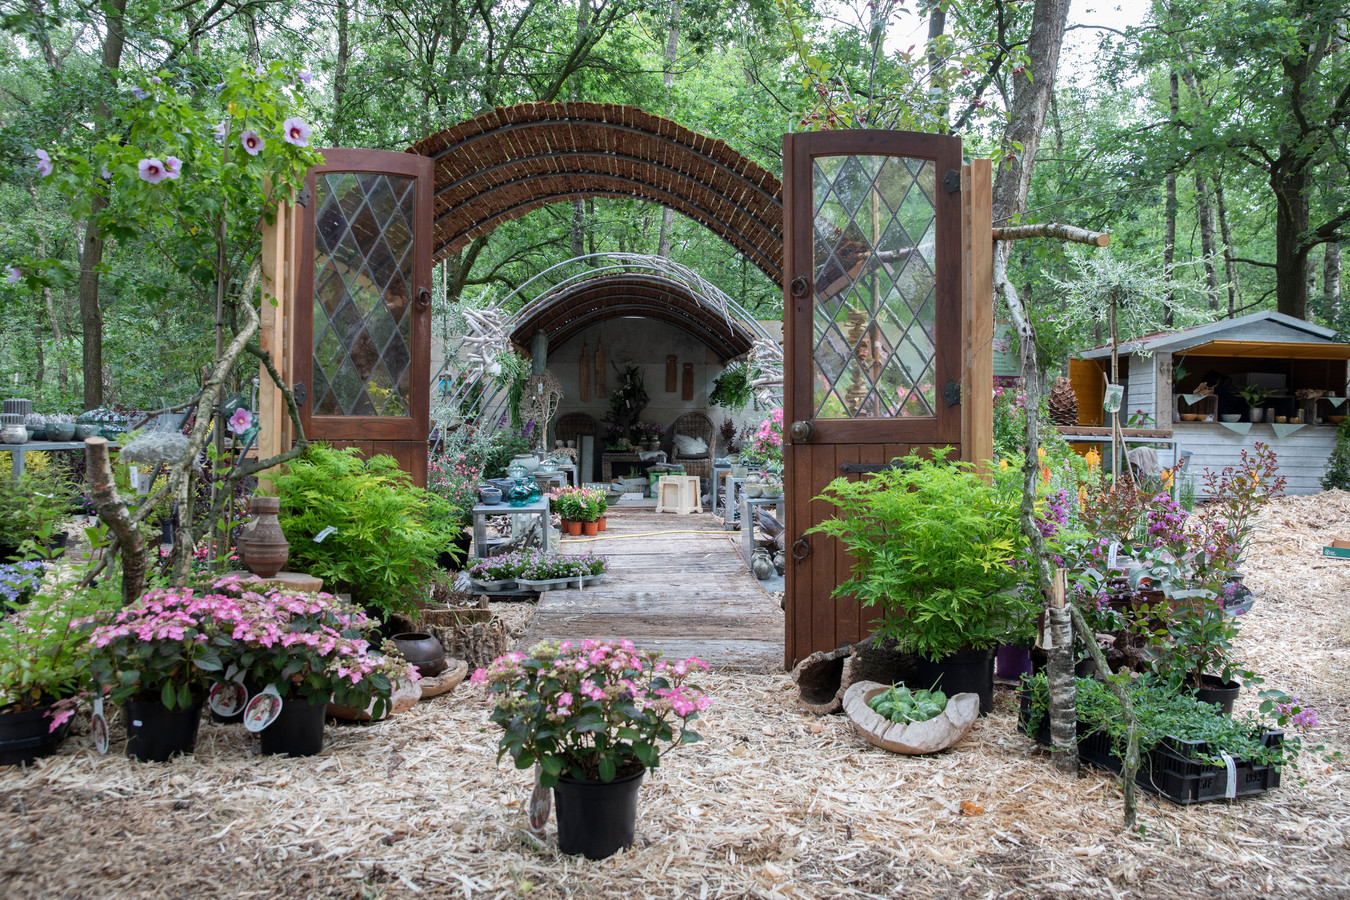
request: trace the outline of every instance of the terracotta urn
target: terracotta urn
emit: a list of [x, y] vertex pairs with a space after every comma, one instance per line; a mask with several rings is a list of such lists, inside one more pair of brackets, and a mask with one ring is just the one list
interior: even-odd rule
[[263, 578], [274, 577], [285, 565], [289, 556], [289, 544], [278, 523], [279, 497], [255, 496], [250, 499], [250, 512], [253, 517], [242, 529], [237, 544], [244, 565], [252, 573]]

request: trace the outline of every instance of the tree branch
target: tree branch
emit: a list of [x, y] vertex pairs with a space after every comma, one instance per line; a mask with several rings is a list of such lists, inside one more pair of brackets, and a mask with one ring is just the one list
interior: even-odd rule
[[1107, 247], [1111, 238], [1108, 233], [1090, 231], [1079, 227], [1055, 223], [1031, 224], [1033, 225], [1008, 226], [991, 229], [994, 241], [1008, 241], [1032, 238], [1051, 238], [1085, 244], [1098, 247]]

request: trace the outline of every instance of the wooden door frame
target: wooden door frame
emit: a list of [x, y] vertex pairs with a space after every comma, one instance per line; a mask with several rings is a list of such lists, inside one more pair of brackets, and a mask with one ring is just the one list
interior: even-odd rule
[[[789, 573], [786, 586], [784, 664], [789, 669], [808, 654], [858, 640], [868, 630], [851, 598], [830, 599], [831, 590], [848, 577], [848, 559], [835, 542], [816, 537], [817, 548], [805, 547], [810, 571], [796, 568], [797, 538], [827, 507], [812, 497], [812, 451], [794, 446], [790, 423], [810, 420], [815, 430], [810, 444], [854, 445], [843, 452], [854, 462], [873, 463], [925, 446], [959, 444], [962, 458], [983, 467], [992, 455], [992, 272], [991, 171], [988, 159], [962, 166], [960, 139], [934, 135], [906, 135], [905, 157], [934, 159], [937, 189], [941, 193], [950, 173], [956, 173], [960, 192], [955, 213], [949, 208], [936, 224], [937, 256], [934, 273], [947, 297], [957, 296], [958, 303], [939, 304], [937, 326], [959, 352], [935, 361], [934, 373], [939, 405], [944, 403], [941, 387], [951, 380], [961, 386], [959, 414], [908, 423], [893, 434], [877, 435], [877, 421], [811, 420], [811, 410], [798, 410], [798, 398], [812, 397], [813, 282], [813, 155], [896, 155], [894, 132], [863, 131], [784, 135], [784, 227], [785, 468], [791, 490], [787, 514]], [[832, 619], [831, 640], [811, 629], [812, 615]]]
[[[361, 149], [328, 148], [321, 151], [326, 163], [312, 168], [306, 177], [306, 189], [311, 200], [301, 218], [298, 252], [297, 304], [313, 303], [316, 200], [316, 176], [328, 172], [377, 173], [415, 178], [417, 223], [412, 222], [415, 276], [419, 282], [425, 273], [428, 282], [408, 285], [411, 293], [409, 315], [414, 315], [409, 349], [413, 370], [426, 372], [427, 378], [412, 378], [409, 417], [352, 416], [334, 417], [313, 415], [312, 314], [304, 315], [297, 305], [294, 327], [296, 350], [293, 357], [295, 379], [308, 388], [304, 404], [299, 404], [300, 417], [307, 439], [340, 442], [368, 441], [426, 442], [429, 434], [429, 409], [430, 314], [418, 314], [418, 298], [422, 290], [431, 291], [434, 184], [434, 162], [429, 158], [403, 152]], [[360, 436], [336, 433], [337, 420], [341, 420], [345, 431], [360, 428]]]

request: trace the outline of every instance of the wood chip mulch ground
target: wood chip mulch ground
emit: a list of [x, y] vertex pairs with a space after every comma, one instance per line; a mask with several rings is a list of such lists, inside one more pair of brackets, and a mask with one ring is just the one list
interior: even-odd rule
[[[1088, 768], [1073, 782], [1056, 773], [1047, 755], [1014, 730], [1014, 696], [1001, 690], [996, 709], [955, 749], [931, 758], [904, 758], [868, 747], [840, 716], [817, 719], [796, 708], [794, 687], [785, 675], [711, 675], [705, 681], [718, 702], [700, 725], [706, 741], [671, 755], [642, 787], [635, 847], [600, 863], [559, 855], [552, 823], [542, 840], [531, 836], [524, 820], [531, 775], [498, 762], [483, 691], [467, 683], [391, 721], [367, 726], [329, 726], [322, 756], [297, 760], [264, 758], [240, 727], [203, 724], [196, 756], [157, 766], [95, 755], [85, 717], [58, 755], [28, 769], [0, 767], [0, 893], [5, 897], [445, 897], [450, 898], [1041, 897], [1350, 897], [1350, 561], [1323, 560], [1319, 551], [1335, 537], [1350, 537], [1350, 493], [1280, 500], [1266, 515], [1245, 571], [1259, 598], [1245, 620], [1239, 651], [1274, 686], [1299, 696], [1318, 709], [1318, 738], [1349, 757], [1329, 763], [1311, 757], [1272, 794], [1187, 808], [1144, 795], [1140, 811], [1143, 834], [1123, 829], [1119, 791], [1112, 776]], [[518, 623], [528, 611], [516, 604], [508, 611]]]

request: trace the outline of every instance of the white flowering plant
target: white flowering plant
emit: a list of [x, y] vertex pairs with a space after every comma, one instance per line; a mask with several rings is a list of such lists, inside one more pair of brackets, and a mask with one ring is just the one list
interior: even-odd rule
[[519, 770], [539, 764], [541, 786], [552, 787], [560, 777], [606, 782], [657, 767], [663, 755], [676, 747], [702, 740], [689, 726], [712, 702], [710, 696], [687, 679], [708, 668], [697, 656], [671, 663], [660, 659], [660, 651], [640, 651], [628, 640], [617, 643], [590, 641], [537, 644], [528, 654], [512, 651], [473, 673], [472, 684], [486, 684], [489, 694], [497, 696], [491, 719], [505, 730], [499, 744], [498, 760], [509, 753]]

